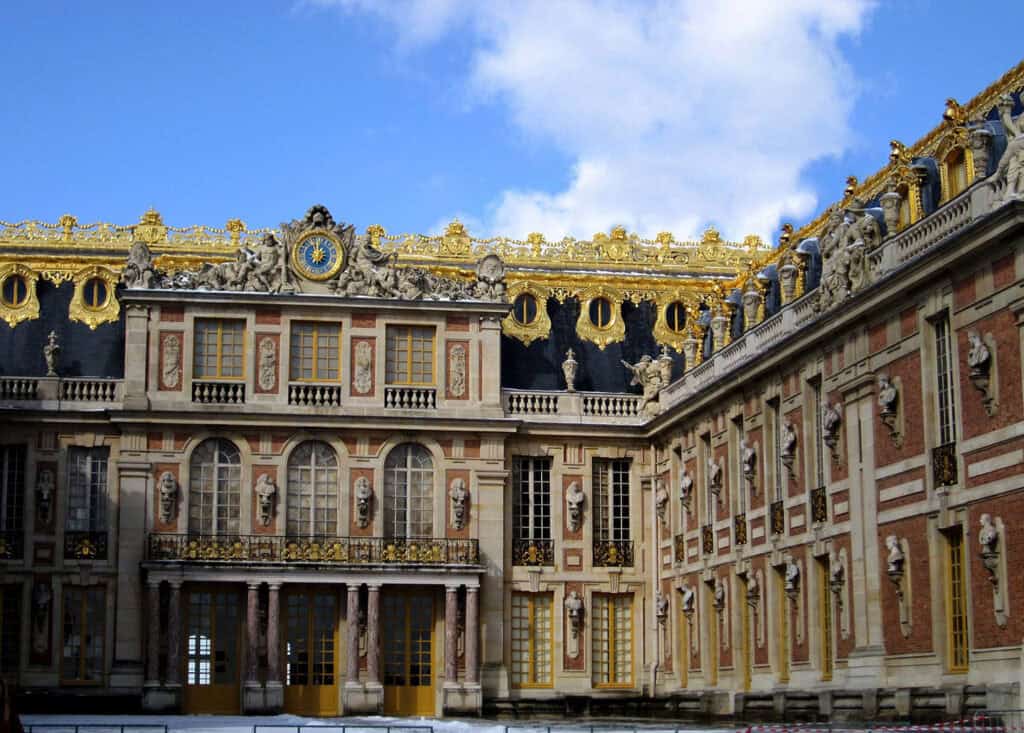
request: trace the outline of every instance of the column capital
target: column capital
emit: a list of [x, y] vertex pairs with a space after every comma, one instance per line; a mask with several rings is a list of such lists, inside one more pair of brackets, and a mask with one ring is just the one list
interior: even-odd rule
[[369, 592], [379, 592], [383, 584], [371, 584], [367, 583], [367, 588]]
[[279, 591], [283, 585], [283, 582], [267, 582], [268, 586], [271, 591]]
[[474, 594], [479, 592], [479, 586], [466, 586], [467, 592], [468, 593], [474, 593]]
[[254, 591], [254, 590], [258, 591], [261, 584], [261, 582], [247, 582], [247, 587], [249, 591]]
[[446, 593], [457, 593], [461, 585], [451, 584], [445, 584]]

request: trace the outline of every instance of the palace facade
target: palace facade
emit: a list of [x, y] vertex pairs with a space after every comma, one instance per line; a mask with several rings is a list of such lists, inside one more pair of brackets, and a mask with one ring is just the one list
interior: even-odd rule
[[200, 713], [421, 714], [641, 711], [664, 715], [925, 719], [1021, 707], [1024, 579], [1008, 571], [1024, 561], [1024, 126], [1024, 63], [966, 104], [949, 100], [939, 125], [912, 146], [893, 141], [887, 166], [862, 182], [851, 177], [841, 200], [801, 229], [785, 225], [779, 245], [725, 241], [711, 228], [699, 241], [643, 240], [618, 228], [587, 240], [475, 240], [455, 221], [442, 236], [392, 235], [376, 224], [360, 234], [319, 205], [276, 229], [170, 227], [152, 210], [134, 226], [0, 221], [0, 672], [42, 705]]

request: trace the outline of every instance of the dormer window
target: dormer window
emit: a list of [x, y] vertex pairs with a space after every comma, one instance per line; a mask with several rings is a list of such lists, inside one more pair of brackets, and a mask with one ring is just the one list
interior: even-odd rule
[[969, 184], [966, 155], [963, 148], [956, 148], [947, 155], [944, 162], [947, 183], [946, 200], [954, 198], [966, 189]]

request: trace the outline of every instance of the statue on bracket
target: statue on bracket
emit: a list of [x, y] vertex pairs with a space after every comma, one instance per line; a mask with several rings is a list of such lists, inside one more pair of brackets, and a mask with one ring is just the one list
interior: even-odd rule
[[567, 486], [566, 495], [566, 503], [569, 531], [576, 532], [582, 527], [582, 521], [583, 505], [585, 496], [583, 491], [578, 482], [574, 481]]
[[574, 589], [565, 599], [565, 607], [569, 621], [570, 631], [569, 647], [568, 652], [570, 657], [575, 659], [579, 656], [580, 650], [580, 638], [583, 624], [584, 606], [583, 601]]
[[161, 474], [159, 481], [159, 507], [160, 521], [166, 524], [171, 522], [174, 518], [174, 512], [177, 500], [178, 492], [178, 483], [173, 473], [166, 471]]
[[1024, 198], [1024, 112], [1014, 119], [1012, 112], [1014, 105], [1013, 97], [1009, 94], [1003, 94], [997, 104], [999, 114], [1007, 139], [1007, 145], [999, 161], [993, 179], [996, 183], [1005, 179], [1006, 185], [996, 205], [1013, 200]]
[[996, 414], [997, 408], [991, 375], [993, 365], [992, 352], [980, 333], [975, 330], [969, 330], [968, 335], [969, 350], [967, 356], [969, 371], [969, 377], [972, 384], [982, 395], [982, 402], [989, 416]]
[[371, 504], [373, 495], [369, 480], [364, 476], [359, 476], [354, 483], [354, 491], [356, 511], [356, 523], [361, 528], [365, 528], [369, 526], [370, 520]]
[[277, 491], [277, 486], [275, 480], [268, 474], [262, 474], [258, 479], [254, 489], [258, 503], [258, 508], [259, 520], [262, 526], [266, 527], [270, 525], [273, 518], [274, 503]]
[[453, 529], [460, 530], [465, 527], [467, 519], [467, 504], [468, 494], [465, 487], [465, 480], [461, 478], [455, 478], [451, 483], [449, 494], [451, 502], [451, 518]]

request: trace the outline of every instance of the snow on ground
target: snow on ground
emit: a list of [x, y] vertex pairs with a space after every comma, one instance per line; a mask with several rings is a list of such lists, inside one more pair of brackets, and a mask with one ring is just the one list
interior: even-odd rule
[[[23, 715], [22, 721], [25, 726], [39, 726], [36, 733], [74, 733], [74, 725], [111, 726], [102, 728], [92, 727], [80, 733], [120, 733], [123, 725], [123, 733], [150, 733], [144, 729], [131, 726], [167, 725], [169, 733], [299, 733], [297, 726], [325, 727], [324, 733], [341, 733], [341, 727], [345, 725], [345, 733], [377, 733], [390, 724], [392, 733], [401, 733], [425, 730], [416, 726], [424, 726], [435, 733], [546, 733], [550, 724], [551, 733], [614, 733], [638, 730], [648, 733], [663, 731], [701, 731], [705, 733], [716, 733], [714, 729], [693, 726], [677, 727], [664, 724], [611, 722], [598, 720], [576, 723], [565, 721], [500, 722], [476, 719], [465, 720], [443, 719], [369, 717], [361, 718], [308, 718], [294, 715], [256, 716], [171, 715], [165, 716], [122, 715]], [[731, 730], [719, 728], [717, 733]]]

